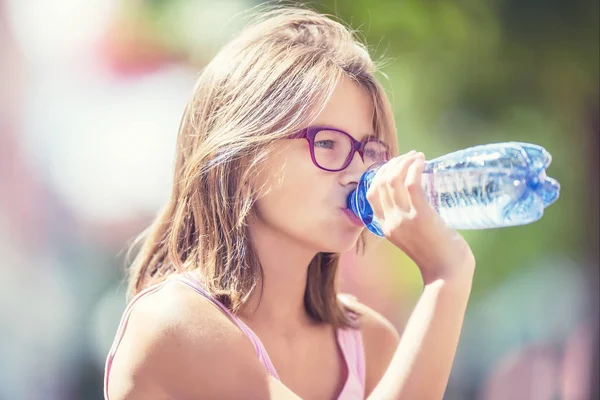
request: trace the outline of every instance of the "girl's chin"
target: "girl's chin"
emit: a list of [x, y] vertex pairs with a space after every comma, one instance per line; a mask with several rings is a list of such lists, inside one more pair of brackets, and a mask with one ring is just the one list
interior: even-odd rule
[[348, 251], [354, 248], [357, 244], [363, 229], [357, 229], [352, 232], [341, 235], [334, 241], [331, 235], [326, 242], [324, 242], [326, 250], [322, 250], [322, 252], [343, 253]]

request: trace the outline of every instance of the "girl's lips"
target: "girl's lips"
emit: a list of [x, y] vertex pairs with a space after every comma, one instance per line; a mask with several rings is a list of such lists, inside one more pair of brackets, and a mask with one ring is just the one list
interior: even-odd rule
[[362, 221], [349, 209], [348, 208], [344, 208], [343, 211], [346, 215], [352, 224], [359, 227], [364, 227], [364, 225]]

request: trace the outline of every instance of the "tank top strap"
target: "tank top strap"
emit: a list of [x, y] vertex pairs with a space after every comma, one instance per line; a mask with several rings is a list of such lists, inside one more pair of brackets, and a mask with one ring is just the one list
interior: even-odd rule
[[354, 384], [354, 391], [363, 391], [363, 397], [366, 383], [366, 366], [362, 333], [360, 329], [346, 328], [339, 328], [337, 332], [337, 337], [339, 346], [346, 360], [348, 367], [348, 385]]
[[[186, 273], [182, 274], [172, 275], [168, 279], [178, 281], [186, 285], [208, 300], [230, 318], [231, 321], [248, 336], [252, 336], [253, 333], [249, 329], [242, 321], [227, 309], [225, 305], [216, 299], [215, 299], [204, 289], [199, 281], [190, 273]], [[258, 350], [256, 345], [253, 340], [256, 350]]]
[[234, 324], [249, 338], [253, 345], [258, 358], [272, 376], [279, 380], [280, 379], [271, 361], [265, 348], [260, 339], [240, 318], [236, 316], [222, 303], [218, 300], [212, 297], [202, 286], [199, 280], [189, 272], [178, 275], [172, 275], [169, 279], [182, 283], [194, 290], [216, 306], [226, 315], [227, 315]]

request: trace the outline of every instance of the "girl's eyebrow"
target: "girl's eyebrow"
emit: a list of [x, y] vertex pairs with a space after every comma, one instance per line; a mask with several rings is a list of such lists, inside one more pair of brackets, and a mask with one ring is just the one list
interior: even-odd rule
[[362, 142], [366, 141], [375, 140], [381, 141], [376, 135], [372, 134], [367, 134], [360, 140], [358, 140]]
[[317, 125], [313, 125], [313, 127], [321, 128], [325, 129], [330, 128], [342, 131], [344, 132], [359, 142], [364, 142], [368, 140], [379, 140], [377, 136], [373, 133], [369, 133], [364, 136], [360, 139], [351, 134], [346, 130], [339, 127], [334, 124], [315, 124]]
[[313, 128], [318, 128], [325, 129], [329, 128], [341, 131], [347, 134], [353, 138], [358, 142], [363, 143], [370, 141], [376, 141], [380, 142], [389, 147], [387, 143], [376, 135], [372, 133], [365, 134], [361, 139], [358, 139], [353, 135], [346, 130], [339, 127], [334, 124], [314, 124], [309, 126]]
[[362, 138], [363, 139], [358, 142], [365, 143], [370, 141], [374, 141], [379, 142], [383, 144], [387, 147], [389, 148], [389, 145], [383, 140], [377, 136], [373, 134], [370, 134], [366, 136]]

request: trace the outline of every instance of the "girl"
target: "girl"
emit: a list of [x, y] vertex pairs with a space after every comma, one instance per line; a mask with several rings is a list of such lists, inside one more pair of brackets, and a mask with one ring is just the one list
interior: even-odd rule
[[[366, 50], [344, 26], [310, 10], [282, 8], [265, 12], [218, 53], [201, 74], [180, 125], [173, 188], [169, 202], [146, 233], [142, 247], [129, 272], [129, 302], [106, 362], [105, 399], [389, 399], [442, 399], [450, 371], [471, 287], [475, 261], [466, 241], [445, 225], [426, 201], [420, 182], [424, 156], [414, 151], [396, 158], [395, 126], [389, 102], [374, 76], [374, 66]], [[377, 217], [384, 221], [385, 237], [412, 258], [421, 271], [425, 287], [401, 338], [381, 315], [336, 290], [339, 253], [364, 245], [365, 227], [346, 209], [346, 199], [367, 167], [391, 158], [379, 172], [367, 196]]]

